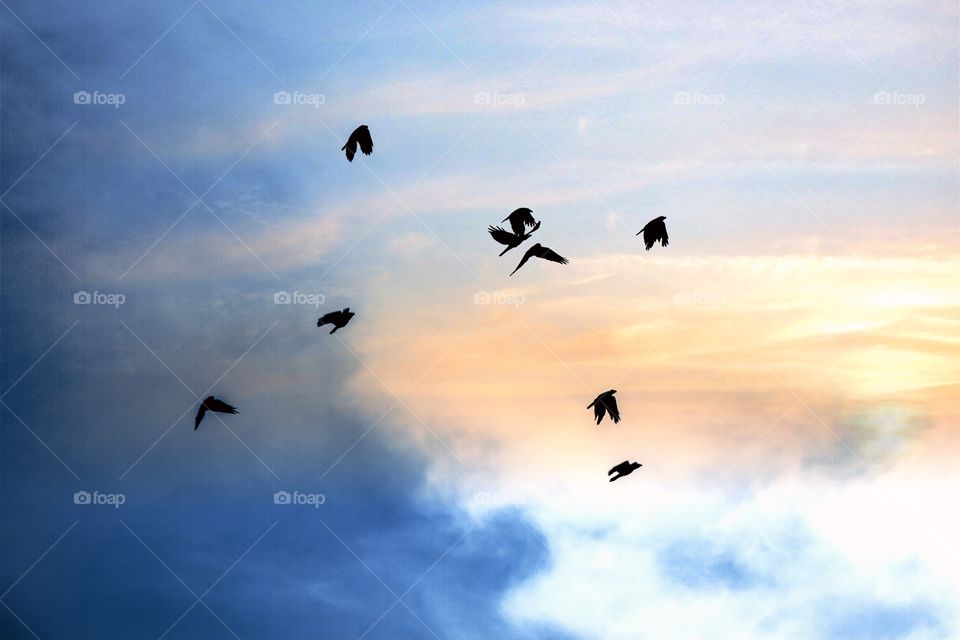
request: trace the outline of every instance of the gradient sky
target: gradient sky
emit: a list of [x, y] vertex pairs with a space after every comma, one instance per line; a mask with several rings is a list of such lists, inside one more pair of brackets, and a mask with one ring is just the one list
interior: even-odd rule
[[[85, 3], [2, 0], [0, 4], [0, 544], [0, 630], [4, 638], [328, 638], [920, 640], [960, 638], [960, 492], [960, 257], [957, 4], [934, 1], [582, 3], [358, 3], [193, 1]], [[509, 278], [520, 252], [503, 257], [484, 229], [522, 205], [544, 223], [535, 238], [572, 260], [568, 266], [532, 262]], [[608, 388], [617, 388], [623, 422], [595, 426], [585, 405]], [[347, 164], [338, 148], [360, 122], [371, 126], [376, 152]], [[196, 405], [209, 389], [241, 412], [191, 428]], [[645, 252], [635, 233], [658, 214], [667, 216], [671, 245]], [[333, 337], [313, 326], [317, 315], [346, 306], [358, 315]], [[605, 470], [626, 458], [644, 463], [631, 478], [609, 485]], [[274, 504], [277, 491], [324, 495], [322, 506]], [[123, 295], [123, 305], [74, 304], [80, 291]], [[78, 491], [122, 496], [122, 506], [73, 503]], [[322, 306], [273, 303], [280, 291], [324, 297]], [[78, 91], [120, 104], [77, 104]], [[301, 104], [277, 104], [277, 91], [304, 97]]]

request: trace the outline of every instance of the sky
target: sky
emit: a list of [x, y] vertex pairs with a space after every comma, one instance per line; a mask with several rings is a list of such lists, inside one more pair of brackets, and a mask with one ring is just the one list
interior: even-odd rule
[[[960, 483], [960, 242], [958, 6], [940, 1], [499, 3], [391, 1], [343, 3], [194, 1], [86, 3], [1, 0], [0, 13], [0, 629], [4, 638], [366, 638], [926, 640], [960, 638], [960, 522], [955, 509]], [[503, 256], [485, 229], [524, 205], [543, 223], [533, 238], [570, 259], [567, 266], [536, 260], [509, 277], [526, 245]], [[595, 425], [586, 404], [606, 389], [616, 389], [623, 421]], [[359, 123], [371, 127], [375, 153], [347, 162], [339, 148]], [[665, 215], [670, 245], [645, 251], [636, 231]], [[201, 398], [213, 393], [240, 413], [192, 422]], [[349, 306], [357, 316], [333, 336], [314, 325], [318, 315]], [[626, 458], [644, 466], [612, 485], [605, 471]]]

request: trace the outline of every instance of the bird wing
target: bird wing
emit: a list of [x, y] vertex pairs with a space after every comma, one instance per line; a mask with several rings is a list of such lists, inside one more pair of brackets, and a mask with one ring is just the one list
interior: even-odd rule
[[356, 152], [356, 148], [357, 144], [354, 133], [350, 137], [347, 142], [342, 148], [341, 150], [344, 151], [349, 162], [353, 162], [352, 161]]
[[611, 393], [603, 402], [606, 406], [609, 413], [614, 423], [618, 423], [620, 420], [620, 415], [616, 399]]
[[362, 125], [355, 130], [351, 137], [356, 136], [356, 140], [359, 144], [361, 151], [366, 155], [371, 155], [374, 146], [370, 132], [366, 125]]
[[524, 209], [520, 209], [515, 213], [518, 213], [518, 219], [522, 221], [525, 225], [529, 227], [533, 227], [536, 223], [531, 210], [527, 208], [522, 208]]
[[233, 414], [237, 414], [238, 410], [234, 407], [227, 403], [217, 399], [213, 399], [208, 403], [209, 409], [216, 412]]
[[515, 244], [516, 239], [516, 235], [507, 231], [500, 227], [489, 226], [488, 231], [492, 238], [499, 243], [505, 245], [510, 245]]
[[535, 249], [531, 247], [531, 248], [527, 250], [523, 257], [517, 266], [514, 270], [510, 275], [511, 276], [525, 264], [535, 252]]
[[569, 261], [552, 250], [546, 247], [542, 247], [540, 252], [538, 252], [537, 257], [541, 258], [561, 264], [567, 264]]
[[205, 403], [201, 403], [200, 407], [196, 415], [195, 420], [195, 431], [199, 426], [199, 425], [203, 419], [207, 409]]
[[626, 470], [629, 466], [629, 461], [625, 460], [609, 470], [608, 475], [615, 473], [621, 473]]
[[601, 401], [595, 403], [594, 408], [594, 416], [597, 424], [599, 425], [603, 418], [605, 414], [606, 409], [604, 403]]

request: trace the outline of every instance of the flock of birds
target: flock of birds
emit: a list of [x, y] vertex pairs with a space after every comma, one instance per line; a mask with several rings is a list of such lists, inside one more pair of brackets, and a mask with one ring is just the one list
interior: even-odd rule
[[[527, 240], [540, 228], [541, 223], [535, 219], [531, 209], [522, 207], [515, 210], [500, 222], [509, 222], [510, 232], [500, 226], [488, 226], [488, 232], [495, 241], [505, 247], [499, 255], [501, 257]], [[358, 148], [365, 155], [371, 155], [374, 147], [369, 128], [362, 124], [353, 131], [341, 149], [349, 162], [353, 161]], [[615, 425], [621, 418], [615, 395], [617, 391], [612, 389], [599, 394], [587, 407], [588, 411], [592, 407], [597, 426], [608, 413]], [[659, 216], [646, 224], [636, 235], [642, 234], [646, 250], [650, 250], [658, 241], [663, 248], [668, 245], [668, 236], [663, 216]], [[513, 275], [533, 257], [564, 265], [570, 261], [546, 246], [536, 243], [528, 249], [516, 267], [509, 275]], [[237, 408], [211, 395], [202, 401], [195, 418], [195, 431], [199, 426], [207, 411], [228, 414], [238, 414]], [[341, 310], [326, 313], [317, 320], [317, 327], [332, 325], [331, 335], [348, 324], [355, 315], [348, 307]], [[643, 465], [625, 460], [609, 470], [610, 482], [628, 475]]]

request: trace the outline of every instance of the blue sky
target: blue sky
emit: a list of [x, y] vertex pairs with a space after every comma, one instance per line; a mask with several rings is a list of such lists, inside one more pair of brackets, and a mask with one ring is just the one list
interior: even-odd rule
[[[213, 0], [95, 5], [6, 1], [0, 9], [0, 351], [0, 516], [0, 627], [5, 637], [684, 638], [951, 638], [958, 634], [956, 520], [947, 508], [956, 490], [958, 352], [957, 7], [944, 2], [634, 3], [271, 3], [267, 6]], [[538, 264], [507, 278], [519, 255], [497, 258], [485, 229], [522, 205], [544, 222], [537, 239], [572, 259], [568, 267]], [[583, 408], [597, 391], [617, 386], [625, 422], [599, 432]], [[646, 254], [633, 234], [655, 215], [667, 215], [671, 245]], [[373, 131], [375, 154], [347, 164], [338, 148], [360, 122]], [[191, 428], [198, 399], [211, 390], [241, 412]], [[318, 314], [349, 305], [359, 315], [333, 338], [313, 325]], [[641, 473], [610, 486], [602, 472], [626, 456], [645, 463]], [[277, 490], [325, 496], [321, 506], [273, 504]], [[73, 504], [77, 491], [124, 496], [121, 507]], [[320, 306], [273, 304], [279, 290], [323, 296]], [[79, 291], [123, 296], [123, 304], [74, 304]], [[480, 293], [512, 304], [476, 304]]]

